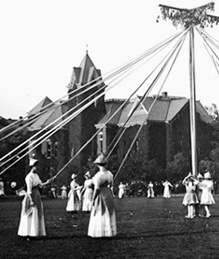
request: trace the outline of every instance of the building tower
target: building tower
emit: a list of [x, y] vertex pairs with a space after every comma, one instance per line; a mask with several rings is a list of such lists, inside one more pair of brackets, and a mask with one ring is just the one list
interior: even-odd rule
[[[79, 67], [73, 67], [73, 70], [70, 82], [68, 86], [68, 94], [69, 98], [68, 107], [69, 110], [75, 107], [72, 113], [88, 104], [90, 104], [86, 109], [81, 112], [74, 118], [73, 118], [69, 124], [69, 140], [70, 156], [73, 157], [76, 152], [91, 138], [96, 131], [95, 124], [102, 118], [105, 113], [104, 88], [104, 84], [102, 80], [101, 72], [102, 71], [96, 68], [87, 52]], [[87, 165], [88, 159], [93, 159], [97, 156], [96, 138], [94, 138], [72, 162], [70, 165], [73, 171], [75, 167], [80, 171]], [[99, 96], [101, 96], [97, 99], [94, 99]]]

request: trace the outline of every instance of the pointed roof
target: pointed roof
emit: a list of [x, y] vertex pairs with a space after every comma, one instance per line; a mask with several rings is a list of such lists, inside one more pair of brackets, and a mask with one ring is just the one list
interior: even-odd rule
[[74, 89], [75, 87], [79, 87], [84, 85], [88, 83], [94, 79], [100, 77], [101, 75], [101, 70], [97, 69], [94, 64], [87, 52], [86, 53], [86, 54], [79, 66], [80, 67], [73, 67], [73, 70], [70, 82], [68, 87], [71, 89]]
[[33, 108], [28, 112], [28, 115], [33, 115], [38, 113], [43, 110], [44, 107], [48, 108], [50, 103], [52, 106], [52, 101], [47, 97], [46, 97]]
[[[66, 102], [53, 103], [49, 98], [47, 99], [51, 101], [51, 107], [49, 107], [48, 111], [44, 113], [38, 117], [34, 121], [28, 128], [28, 130], [33, 131], [40, 130], [48, 126], [53, 122], [55, 122], [50, 126], [53, 127], [58, 124], [62, 120], [64, 120], [65, 119], [60, 117], [65, 113], [66, 113], [68, 109], [67, 104]], [[45, 98], [37, 105], [34, 107], [41, 107], [40, 104], [44, 103], [43, 101], [47, 98]], [[60, 118], [62, 119], [60, 120], [57, 119]], [[35, 109], [33, 107], [33, 109], [31, 111]]]
[[9, 122], [10, 121], [4, 118], [5, 117], [0, 116], [0, 128], [2, 128], [10, 124]]
[[[88, 54], [87, 52], [84, 58], [79, 66], [81, 68], [80, 79], [79, 83], [82, 85], [88, 83], [86, 82], [90, 82], [88, 80], [88, 76], [90, 72], [92, 73], [94, 71], [95, 67], [89, 55]], [[92, 71], [89, 70], [93, 69], [92, 70]]]

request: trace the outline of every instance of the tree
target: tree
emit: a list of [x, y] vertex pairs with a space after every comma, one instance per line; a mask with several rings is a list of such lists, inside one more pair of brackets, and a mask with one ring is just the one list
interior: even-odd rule
[[186, 159], [182, 153], [179, 153], [174, 156], [174, 160], [171, 162], [170, 162], [167, 164], [166, 173], [168, 180], [172, 182], [173, 183], [179, 181], [180, 181], [188, 174], [191, 169], [190, 163], [189, 162], [187, 158]]
[[206, 109], [209, 115], [210, 115], [214, 122], [219, 122], [219, 111], [216, 104], [212, 104], [211, 106], [205, 106]]

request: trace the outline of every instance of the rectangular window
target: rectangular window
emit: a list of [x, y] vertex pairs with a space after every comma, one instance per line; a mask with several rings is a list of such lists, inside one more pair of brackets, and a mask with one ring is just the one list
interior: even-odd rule
[[52, 154], [52, 143], [50, 139], [48, 139], [47, 142], [47, 155], [46, 153], [47, 158], [51, 158]]
[[98, 143], [99, 151], [98, 149], [99, 153], [103, 152], [103, 131], [100, 131], [98, 134]]
[[58, 144], [57, 140], [54, 144], [54, 157], [57, 158], [58, 158]]

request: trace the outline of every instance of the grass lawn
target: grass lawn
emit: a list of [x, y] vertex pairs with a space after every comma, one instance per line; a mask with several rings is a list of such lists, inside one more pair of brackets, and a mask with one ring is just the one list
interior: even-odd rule
[[153, 258], [151, 259], [164, 258], [168, 259], [175, 258], [212, 258], [219, 259], [219, 197], [215, 197], [217, 203], [211, 207], [212, 218], [201, 218], [197, 217], [191, 220], [184, 218], [187, 213], [187, 208], [182, 205], [183, 196], [176, 196], [169, 199], [165, 199], [158, 197], [151, 199], [144, 197], [136, 197], [132, 198], [116, 199], [118, 236], [111, 238], [99, 238], [95, 239], [87, 236], [87, 231], [89, 219], [89, 214], [81, 212], [78, 213], [75, 220], [71, 215], [65, 211], [67, 200], [43, 200], [46, 226], [47, 232], [47, 236], [43, 238], [29, 242], [17, 236], [21, 205], [21, 199], [0, 199], [0, 258], [5, 259], [12, 258], [17, 259], [46, 258], [85, 258], [89, 259], [94, 258], [131, 258]]

